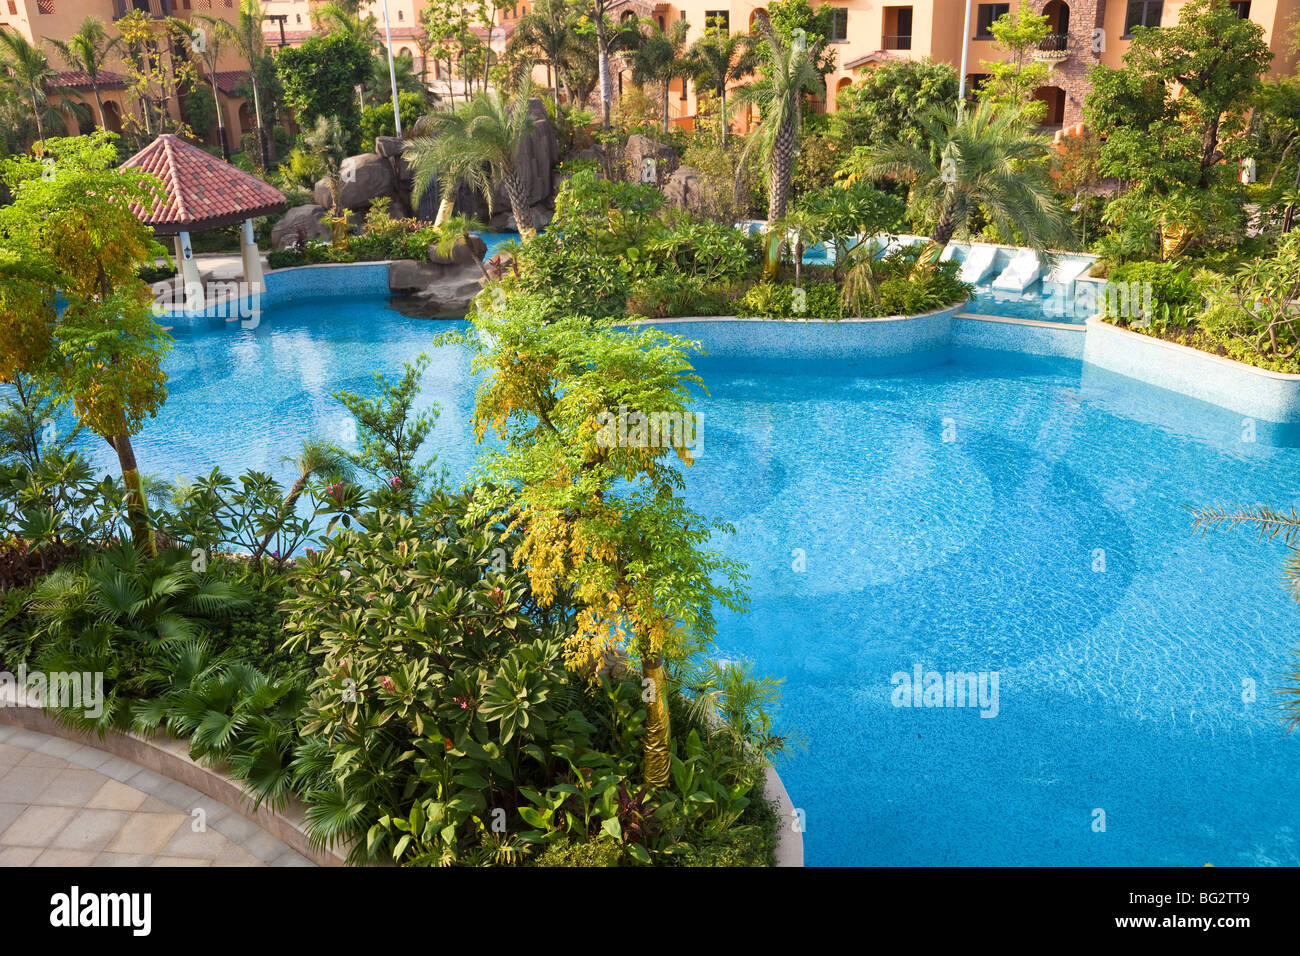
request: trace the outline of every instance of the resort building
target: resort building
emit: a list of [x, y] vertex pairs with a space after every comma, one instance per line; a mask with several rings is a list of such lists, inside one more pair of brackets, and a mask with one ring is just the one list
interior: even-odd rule
[[[1011, 2], [989, 3], [969, 0], [970, 37], [964, 36], [965, 0], [927, 0], [923, 2], [874, 4], [861, 0], [828, 0], [835, 9], [832, 42], [837, 54], [833, 71], [827, 77], [827, 97], [812, 104], [818, 110], [835, 110], [836, 96], [865, 71], [894, 60], [929, 58], [961, 68], [964, 54], [968, 85], [978, 85], [985, 72], [980, 63], [1005, 58], [989, 30], [990, 24], [1013, 8]], [[1186, 0], [1031, 0], [1032, 9], [1049, 17], [1053, 29], [1034, 56], [1052, 66], [1050, 80], [1034, 94], [1047, 103], [1045, 126], [1059, 128], [1080, 124], [1089, 68], [1099, 63], [1117, 67], [1129, 45], [1132, 27], [1173, 24]], [[237, 14], [238, 0], [0, 0], [0, 28], [15, 29], [34, 42], [47, 38], [66, 40], [88, 15], [112, 23], [134, 8], [158, 18], [173, 16], [188, 20], [195, 12], [229, 19]], [[614, 19], [642, 18], [664, 29], [672, 20], [689, 22], [688, 42], [698, 39], [709, 24], [720, 23], [727, 29], [746, 30], [767, 13], [765, 5], [747, 0], [674, 0], [621, 0], [610, 8]], [[415, 70], [435, 92], [458, 94], [459, 77], [447, 75], [447, 65], [430, 56], [421, 20], [425, 0], [388, 0], [388, 28], [394, 55], [410, 54]], [[1290, 71], [1293, 64], [1286, 48], [1286, 32], [1300, 5], [1300, 0], [1237, 0], [1231, 5], [1239, 14], [1260, 24], [1274, 56], [1272, 74]], [[270, 47], [298, 45], [316, 30], [310, 0], [269, 0], [263, 32]], [[250, 109], [235, 93], [247, 67], [233, 51], [226, 52], [217, 78], [232, 145], [253, 125]], [[472, 27], [498, 54], [532, 5], [531, 1], [497, 9], [495, 25]], [[100, 84], [108, 127], [120, 131], [124, 111], [128, 109], [123, 78], [111, 69]], [[670, 85], [670, 121], [692, 127], [698, 106], [693, 84], [678, 78]], [[59, 81], [89, 97], [88, 77], [68, 68]], [[382, 0], [373, 0], [361, 10], [376, 16], [381, 43], [385, 36]], [[615, 60], [615, 96], [632, 80], [625, 63]], [[546, 82], [546, 65], [538, 64], [537, 81]], [[76, 121], [69, 115], [67, 132], [76, 133]]]
[[[88, 107], [82, 124], [65, 111], [68, 135], [74, 135], [96, 123], [90, 78], [63, 62], [59, 54], [41, 41], [47, 40], [66, 41], [76, 33], [86, 18], [94, 17], [104, 22], [111, 37], [117, 34], [114, 24], [132, 10], [140, 10], [158, 21], [168, 17], [189, 21], [195, 13], [218, 19], [234, 20], [238, 12], [238, 0], [0, 0], [0, 29], [13, 29], [31, 42], [42, 46], [54, 68], [59, 70], [58, 83], [76, 92]], [[247, 65], [235, 50], [226, 50], [222, 54], [216, 79], [221, 96], [229, 141], [235, 148], [243, 134], [255, 126], [250, 109], [236, 93], [240, 79], [247, 74]], [[139, 109], [127, 92], [119, 54], [115, 53], [99, 78], [100, 98], [104, 106], [104, 123], [110, 130], [121, 132], [126, 114]], [[215, 128], [208, 137], [213, 145], [218, 141]], [[172, 102], [171, 109], [175, 116], [178, 108]]]

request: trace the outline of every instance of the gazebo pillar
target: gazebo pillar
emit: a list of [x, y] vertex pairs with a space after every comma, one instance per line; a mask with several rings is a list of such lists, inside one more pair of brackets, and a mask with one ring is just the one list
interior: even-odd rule
[[188, 232], [183, 231], [178, 233], [175, 239], [176, 257], [179, 265], [185, 300], [186, 312], [203, 312], [206, 308], [205, 297], [201, 277], [195, 262]]
[[265, 284], [263, 272], [261, 265], [260, 252], [256, 244], [252, 219], [245, 219], [242, 224], [241, 235], [241, 254], [244, 278], [249, 294], [259, 294], [265, 291]]

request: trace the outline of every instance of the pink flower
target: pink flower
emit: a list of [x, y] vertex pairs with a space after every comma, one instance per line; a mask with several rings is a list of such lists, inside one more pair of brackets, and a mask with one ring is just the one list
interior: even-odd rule
[[391, 678], [386, 676], [381, 679], [381, 683], [385, 690], [391, 693], [394, 689], [394, 684]]

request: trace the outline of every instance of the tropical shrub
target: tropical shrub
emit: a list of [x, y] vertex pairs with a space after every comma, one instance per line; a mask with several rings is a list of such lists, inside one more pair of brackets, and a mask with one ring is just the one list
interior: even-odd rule
[[755, 317], [775, 319], [840, 319], [845, 314], [839, 289], [833, 282], [814, 282], [806, 282], [801, 288], [796, 288], [792, 283], [780, 282], [764, 282], [752, 285], [737, 302], [735, 314], [742, 317]]
[[[1117, 286], [1125, 286], [1125, 295], [1106, 296], [1100, 304], [1102, 316], [1116, 324], [1127, 327], [1153, 328], [1159, 331], [1186, 328], [1202, 314], [1205, 306], [1203, 283], [1196, 279], [1191, 268], [1176, 263], [1132, 262], [1113, 269], [1109, 275], [1109, 281]], [[1147, 284], [1150, 288], [1150, 313], [1147, 312]], [[1137, 302], [1133, 294], [1138, 291]]]

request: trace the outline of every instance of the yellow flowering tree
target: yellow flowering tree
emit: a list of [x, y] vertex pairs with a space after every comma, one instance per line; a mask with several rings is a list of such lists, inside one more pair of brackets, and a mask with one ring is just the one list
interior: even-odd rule
[[622, 649], [640, 664], [647, 715], [643, 742], [645, 783], [660, 788], [668, 783], [671, 753], [667, 660], [687, 657], [710, 646], [715, 634], [714, 603], [736, 610], [744, 609], [743, 568], [710, 549], [711, 534], [731, 532], [727, 524], [706, 519], [684, 504], [682, 466], [689, 466], [700, 443], [699, 419], [691, 410], [692, 388], [702, 386], [689, 361], [690, 342], [655, 330], [624, 331], [574, 316], [548, 323], [544, 306], [529, 296], [513, 296], [504, 309], [480, 310], [474, 319], [478, 352], [473, 367], [483, 373], [473, 423], [480, 442], [492, 431], [502, 442], [481, 460], [480, 502], [510, 515], [523, 537], [512, 562], [526, 571], [538, 602], [545, 607], [564, 594], [579, 608], [566, 647], [566, 661], [574, 668], [594, 668]]
[[0, 318], [0, 380], [11, 381], [14, 375], [30, 375], [51, 383], [85, 427], [104, 438], [117, 454], [128, 495], [130, 520], [138, 544], [153, 550], [146, 503], [131, 439], [146, 418], [155, 414], [167, 396], [162, 362], [172, 340], [153, 318], [150, 288], [137, 276], [137, 268], [164, 250], [132, 211], [132, 206], [150, 207], [161, 192], [161, 184], [150, 174], [112, 168], [117, 156], [108, 133], [99, 131], [89, 136], [47, 140], [36, 156], [14, 156], [0, 162], [0, 178], [12, 193], [13, 203], [0, 208]]

